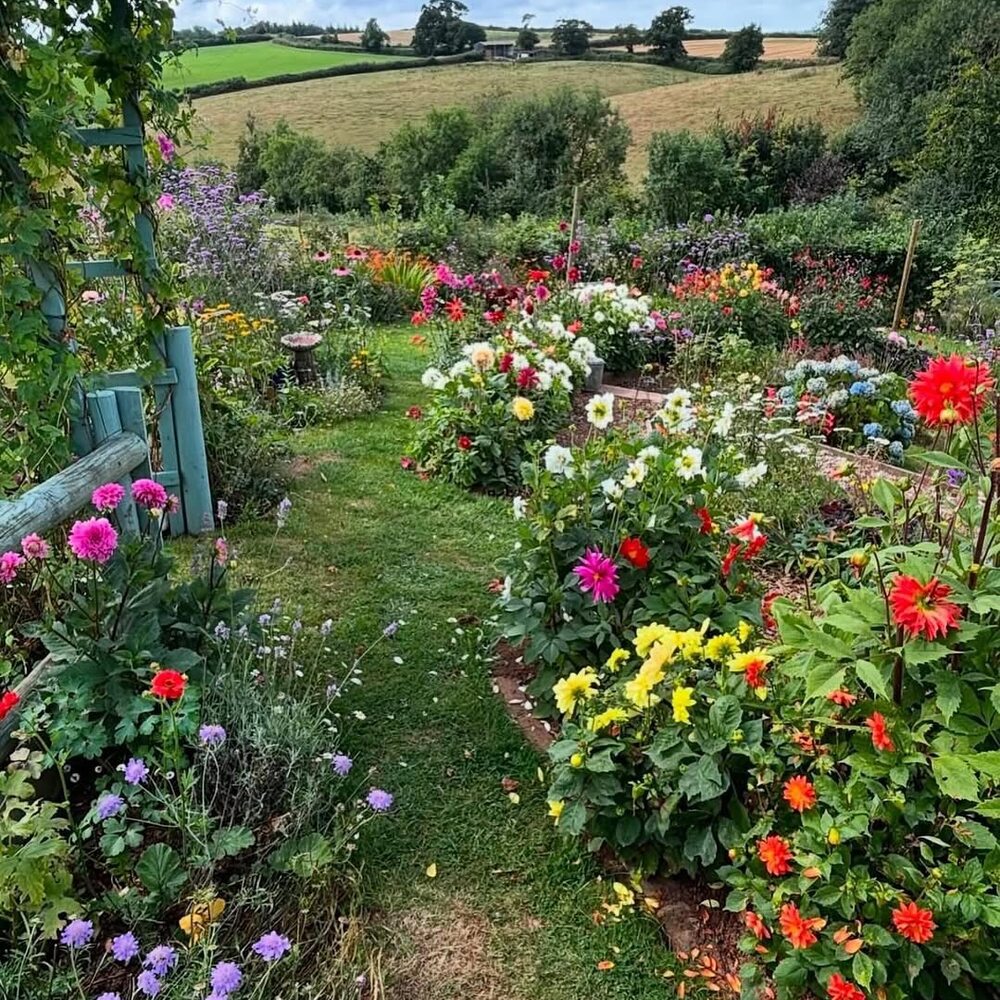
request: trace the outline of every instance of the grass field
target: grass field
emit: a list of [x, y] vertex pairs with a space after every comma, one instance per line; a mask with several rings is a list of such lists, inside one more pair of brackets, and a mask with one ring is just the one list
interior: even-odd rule
[[316, 80], [214, 96], [198, 100], [194, 106], [206, 131], [207, 154], [232, 162], [248, 111], [263, 125], [283, 117], [297, 129], [313, 132], [334, 145], [352, 145], [371, 152], [404, 122], [421, 120], [430, 109], [459, 105], [472, 106], [485, 98], [539, 94], [566, 84], [574, 88], [597, 87], [607, 96], [663, 89], [692, 78], [693, 74], [661, 67], [638, 64], [609, 66], [582, 62], [549, 62], [530, 65], [487, 63], [425, 68]]
[[[592, 916], [607, 891], [594, 882], [598, 871], [579, 846], [560, 839], [546, 815], [545, 789], [536, 776], [540, 760], [508, 717], [477, 651], [476, 634], [493, 601], [486, 584], [497, 572], [495, 561], [517, 538], [509, 500], [478, 495], [401, 471], [399, 458], [413, 429], [405, 408], [427, 402], [428, 392], [418, 381], [426, 361], [409, 343], [410, 327], [389, 332], [386, 347], [392, 375], [385, 412], [329, 428], [311, 429], [295, 439], [306, 474], [292, 485], [290, 522], [272, 544], [273, 527], [260, 521], [232, 533], [242, 572], [259, 584], [264, 607], [277, 595], [311, 622], [334, 618], [330, 668], [373, 640], [391, 618], [405, 620], [395, 639], [366, 661], [363, 684], [343, 699], [347, 746], [369, 783], [392, 791], [397, 801], [388, 818], [366, 828], [358, 855], [363, 864], [360, 901], [368, 917], [368, 941], [383, 948], [367, 989], [343, 994], [371, 1000], [669, 1000], [676, 992], [662, 973], [678, 967], [652, 922], [636, 917], [595, 926]], [[518, 782], [519, 802], [507, 797], [511, 781]]]
[[208, 155], [232, 162], [248, 111], [264, 125], [283, 117], [297, 128], [317, 134], [332, 144], [353, 145], [370, 152], [404, 122], [420, 120], [432, 107], [470, 106], [489, 96], [522, 96], [549, 91], [564, 84], [577, 88], [595, 86], [614, 102], [633, 131], [633, 145], [626, 167], [631, 178], [638, 179], [645, 173], [647, 142], [655, 132], [685, 128], [704, 131], [720, 116], [727, 120], [774, 107], [792, 116], [818, 118], [828, 130], [836, 131], [852, 121], [857, 112], [854, 96], [835, 66], [760, 72], [736, 76], [706, 76], [640, 64], [606, 65], [576, 62], [551, 62], [532, 65], [484, 64], [419, 69], [303, 82], [205, 98], [194, 103]]
[[294, 48], [269, 42], [224, 46], [214, 46], [185, 52], [181, 55], [179, 65], [173, 64], [163, 73], [166, 86], [180, 87], [202, 84], [239, 76], [252, 80], [284, 73], [299, 72], [353, 63], [377, 61], [391, 58], [386, 56]]
[[[816, 56], [817, 38], [764, 37], [764, 60], [811, 59]], [[696, 39], [685, 39], [684, 46], [690, 56], [710, 58], [716, 58], [722, 55], [727, 39]], [[648, 46], [635, 46], [635, 52], [648, 51]]]

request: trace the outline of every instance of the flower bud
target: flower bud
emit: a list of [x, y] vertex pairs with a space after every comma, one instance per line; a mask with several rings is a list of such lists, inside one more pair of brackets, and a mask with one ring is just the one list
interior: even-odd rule
[[582, 767], [585, 761], [584, 755], [580, 753], [574, 753], [569, 760], [572, 767], [577, 768]]
[[827, 835], [827, 840], [830, 845], [835, 846], [839, 845], [841, 841], [841, 835], [839, 830], [835, 827], [831, 827]]

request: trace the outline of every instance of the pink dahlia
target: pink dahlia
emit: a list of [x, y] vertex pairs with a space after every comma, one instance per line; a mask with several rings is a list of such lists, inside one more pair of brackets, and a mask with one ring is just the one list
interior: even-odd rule
[[71, 550], [79, 559], [103, 564], [111, 558], [117, 546], [117, 533], [106, 518], [91, 518], [87, 520], [75, 522], [70, 531], [68, 542]]
[[617, 568], [613, 560], [598, 549], [588, 549], [579, 565], [572, 571], [578, 576], [580, 588], [583, 592], [590, 592], [596, 602], [612, 602], [620, 589], [617, 578]]
[[168, 504], [168, 495], [163, 486], [151, 479], [144, 479], [135, 480], [132, 485], [132, 497], [135, 502], [151, 510], [155, 509], [161, 510]]
[[15, 551], [9, 551], [0, 555], [0, 581], [6, 584], [12, 583], [16, 578], [18, 570], [26, 561], [24, 557], [19, 553]]
[[22, 538], [21, 543], [21, 548], [25, 557], [30, 560], [39, 560], [47, 558], [50, 554], [51, 550], [49, 543], [36, 533], [29, 533]]
[[110, 482], [98, 487], [93, 491], [91, 499], [92, 503], [97, 510], [104, 513], [115, 510], [125, 497], [125, 489], [118, 483]]

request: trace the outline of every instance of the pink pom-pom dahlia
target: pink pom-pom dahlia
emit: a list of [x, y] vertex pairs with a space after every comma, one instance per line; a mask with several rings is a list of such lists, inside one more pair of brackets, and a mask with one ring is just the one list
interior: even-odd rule
[[30, 533], [21, 538], [21, 550], [25, 557], [30, 560], [41, 560], [47, 558], [51, 552], [51, 548], [48, 542], [36, 533]]
[[17, 577], [18, 570], [26, 561], [20, 553], [13, 551], [9, 551], [0, 555], [0, 581], [6, 584], [12, 583]]
[[100, 512], [105, 513], [115, 510], [124, 498], [125, 490], [120, 484], [112, 482], [101, 485], [93, 491], [91, 499], [93, 505]]
[[68, 540], [70, 549], [77, 558], [101, 564], [106, 563], [116, 551], [118, 534], [106, 518], [91, 518], [85, 521], [77, 521], [71, 528]]
[[132, 497], [135, 502], [150, 510], [156, 509], [163, 510], [168, 502], [168, 496], [164, 487], [152, 479], [144, 478], [133, 481], [132, 487]]

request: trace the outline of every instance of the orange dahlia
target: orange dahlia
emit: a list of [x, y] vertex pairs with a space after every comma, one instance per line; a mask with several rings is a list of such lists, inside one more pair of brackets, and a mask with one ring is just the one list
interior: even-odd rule
[[956, 626], [961, 617], [961, 608], [945, 599], [951, 594], [951, 588], [934, 577], [924, 584], [914, 577], [901, 574], [897, 574], [892, 581], [888, 599], [894, 620], [910, 637], [923, 636], [929, 640], [942, 636]]
[[758, 855], [770, 875], [785, 875], [791, 870], [790, 862], [792, 855], [788, 841], [778, 835], [772, 835], [758, 841]]
[[931, 360], [926, 368], [916, 375], [910, 385], [910, 396], [919, 415], [932, 427], [970, 423], [978, 416], [994, 383], [987, 366], [954, 353], [949, 357], [938, 357]]
[[857, 697], [848, 691], [843, 689], [839, 689], [831, 692], [827, 696], [828, 700], [841, 707], [850, 707], [856, 703]]
[[818, 938], [815, 932], [822, 929], [827, 922], [821, 918], [807, 918], [802, 916], [797, 906], [793, 902], [782, 905], [779, 916], [779, 925], [782, 933], [794, 949], [807, 949], [817, 942]]
[[933, 911], [928, 909], [922, 909], [914, 902], [900, 904], [891, 914], [894, 926], [901, 936], [917, 944], [925, 943], [931, 939], [937, 926], [933, 919]]
[[871, 731], [872, 744], [876, 750], [892, 752], [896, 749], [894, 744], [888, 732], [887, 722], [880, 712], [874, 712], [864, 722]]
[[649, 549], [644, 544], [639, 537], [626, 537], [621, 544], [620, 549], [620, 554], [637, 569], [646, 569], [650, 563]]
[[817, 799], [815, 787], [805, 776], [797, 775], [785, 782], [783, 793], [783, 798], [789, 804], [790, 808], [801, 813], [815, 806]]
[[757, 913], [747, 910], [744, 915], [745, 923], [749, 930], [754, 934], [758, 941], [771, 938], [771, 932], [767, 927], [762, 919]]
[[827, 984], [827, 994], [828, 1000], [865, 1000], [865, 996], [862, 990], [839, 974], [834, 972]]

